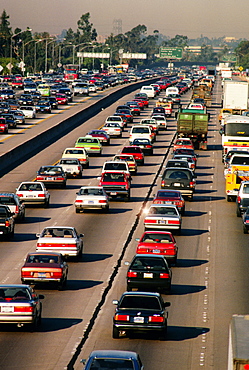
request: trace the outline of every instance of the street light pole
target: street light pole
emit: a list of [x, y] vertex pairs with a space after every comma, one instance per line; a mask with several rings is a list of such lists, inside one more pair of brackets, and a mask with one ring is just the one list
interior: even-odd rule
[[11, 75], [13, 65], [12, 67], [12, 64], [13, 57], [12, 48], [13, 38], [24, 32], [28, 31], [32, 31], [32, 29], [28, 27], [26, 30], [23, 30], [11, 36], [10, 43], [10, 69], [9, 67], [10, 75]]
[[49, 39], [52, 39], [50, 38], [46, 38], [45, 41], [46, 41], [45, 52], [45, 73], [47, 73], [48, 56], [48, 45], [56, 40], [53, 39], [52, 41], [48, 42]]

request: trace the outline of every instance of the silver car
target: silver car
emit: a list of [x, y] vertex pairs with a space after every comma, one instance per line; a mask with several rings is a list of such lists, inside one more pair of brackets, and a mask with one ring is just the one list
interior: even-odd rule
[[47, 207], [49, 207], [50, 199], [50, 194], [47, 190], [42, 182], [22, 182], [16, 190], [16, 195], [20, 198], [23, 203], [28, 204], [42, 205], [46, 208]]
[[101, 209], [106, 212], [110, 211], [109, 210], [109, 198], [102, 186], [84, 186], [86, 187], [81, 187], [81, 188], [77, 194], [77, 196], [74, 205], [75, 203], [75, 209], [76, 213], [79, 213], [84, 211], [84, 209]]

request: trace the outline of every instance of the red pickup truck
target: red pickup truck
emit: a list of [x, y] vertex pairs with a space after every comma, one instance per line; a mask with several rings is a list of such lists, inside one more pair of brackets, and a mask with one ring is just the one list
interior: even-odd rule
[[100, 178], [99, 186], [102, 186], [107, 194], [111, 197], [115, 198], [120, 197], [124, 198], [129, 201], [130, 199], [130, 181], [131, 181], [130, 177], [127, 173], [120, 171], [106, 171], [104, 172], [103, 172]]

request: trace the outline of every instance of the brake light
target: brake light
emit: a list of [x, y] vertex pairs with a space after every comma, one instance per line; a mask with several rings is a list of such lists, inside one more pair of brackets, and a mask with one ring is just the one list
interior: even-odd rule
[[45, 195], [41, 193], [37, 195], [39, 196], [37, 197], [45, 197]]
[[23, 269], [22, 271], [21, 269], [21, 276], [24, 277], [30, 277], [34, 275], [35, 274], [31, 271], [28, 271]]
[[189, 185], [190, 187], [194, 187], [195, 186], [195, 182], [190, 182]]
[[241, 201], [241, 197], [239, 196], [237, 196], [237, 202], [240, 203]]
[[57, 177], [56, 180], [64, 180], [64, 178], [62, 177]]
[[136, 253], [142, 254], [147, 253], [150, 251], [146, 248], [142, 247], [138, 247], [136, 251]]
[[163, 179], [161, 182], [161, 187], [164, 187], [165, 185], [165, 181]]
[[127, 273], [127, 277], [137, 277], [137, 273], [132, 271], [128, 271]]
[[166, 251], [165, 249], [165, 254], [170, 255], [175, 255], [175, 249], [167, 249]]
[[57, 278], [61, 278], [62, 276], [62, 272], [59, 268], [58, 271], [54, 271], [50, 273], [51, 277]]
[[160, 316], [149, 316], [149, 322], [164, 322], [164, 317]]
[[17, 205], [15, 208], [15, 212], [17, 215], [19, 211], [19, 207]]
[[75, 203], [83, 203], [83, 200], [76, 200]]
[[21, 312], [32, 313], [34, 310], [35, 309], [31, 306], [14, 306], [14, 312]]
[[249, 222], [249, 220], [245, 220], [245, 223], [248, 224]]
[[156, 200], [152, 202], [155, 204], [162, 204], [164, 202], [160, 200]]
[[7, 219], [5, 222], [5, 226], [8, 227], [10, 226], [10, 223]]
[[160, 278], [170, 278], [170, 275], [167, 273], [160, 273]]
[[23, 197], [23, 194], [19, 193], [17, 193], [17, 196], [22, 197]]
[[115, 320], [120, 321], [129, 321], [129, 316], [127, 315], [122, 315], [116, 314], [114, 317]]
[[145, 223], [157, 223], [157, 220], [149, 220], [145, 219], [144, 222]]
[[104, 200], [99, 200], [99, 203], [105, 204], [106, 202], [105, 198]]
[[81, 169], [81, 167], [79, 165], [78, 168], [79, 172]]
[[178, 220], [168, 220], [168, 224], [177, 225], [181, 224], [180, 223], [180, 221]]

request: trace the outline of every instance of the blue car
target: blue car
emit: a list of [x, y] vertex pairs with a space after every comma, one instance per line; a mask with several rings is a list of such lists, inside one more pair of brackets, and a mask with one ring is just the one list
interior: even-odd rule
[[129, 351], [113, 350], [96, 350], [92, 352], [87, 360], [80, 361], [85, 364], [84, 370], [90, 370], [99, 369], [97, 370], [106, 369], [114, 369], [125, 370], [129, 369], [134, 370], [143, 370], [144, 367], [138, 354], [134, 352]]

